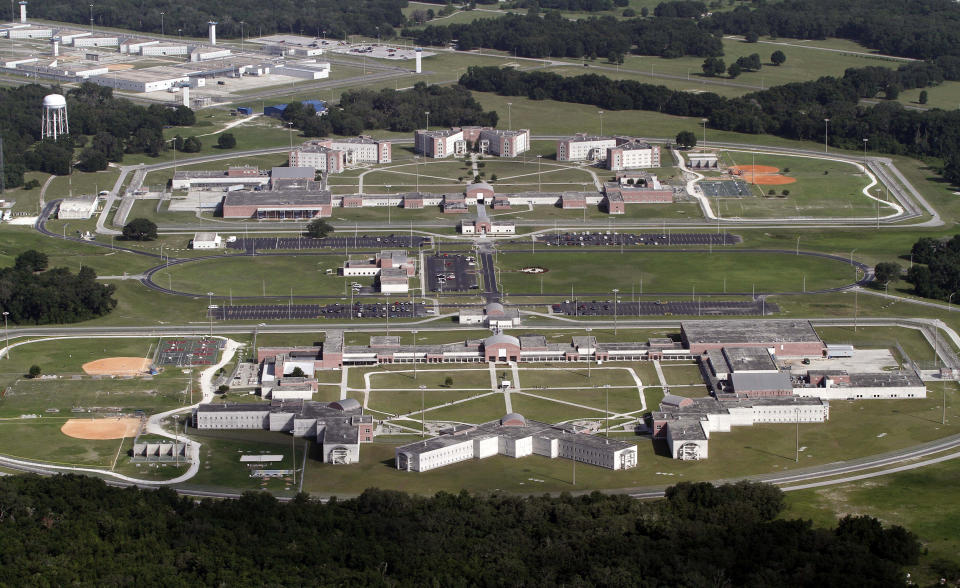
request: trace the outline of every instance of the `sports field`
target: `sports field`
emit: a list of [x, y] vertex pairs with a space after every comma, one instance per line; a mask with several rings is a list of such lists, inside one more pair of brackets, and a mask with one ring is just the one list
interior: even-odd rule
[[[871, 217], [877, 214], [877, 204], [861, 192], [869, 183], [869, 178], [854, 166], [846, 163], [822, 159], [725, 151], [721, 155], [723, 163], [729, 166], [733, 177], [752, 184], [754, 198], [737, 198], [711, 197], [711, 204], [719, 209], [722, 217], [764, 218], [769, 217]], [[893, 209], [881, 203], [880, 216], [892, 214]], [[758, 166], [755, 172], [750, 168]]]
[[[808, 256], [776, 253], [735, 253], [715, 248], [714, 253], [664, 250], [631, 252], [583, 251], [531, 253], [499, 253], [500, 281], [508, 294], [540, 293], [541, 278], [544, 292], [568, 296], [573, 285], [574, 293], [595, 293], [598, 298], [605, 296], [612, 300], [612, 288], [618, 288], [622, 299], [632, 292], [648, 294], [710, 292], [758, 292], [801, 291], [806, 276], [806, 290], [840, 286], [853, 281], [853, 269], [845, 263]], [[546, 267], [549, 271], [541, 274], [522, 273], [519, 269], [530, 266]]]

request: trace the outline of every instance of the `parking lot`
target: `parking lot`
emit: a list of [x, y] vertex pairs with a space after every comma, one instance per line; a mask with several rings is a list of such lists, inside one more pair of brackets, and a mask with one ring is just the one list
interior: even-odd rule
[[[645, 302], [619, 302], [616, 306], [616, 314], [623, 317], [638, 316], [668, 316], [672, 315], [695, 316], [751, 316], [764, 314], [771, 315], [779, 312], [778, 306], [772, 302], [754, 301], [685, 301], [663, 302], [655, 301]], [[570, 316], [614, 316], [614, 303], [610, 301], [594, 301], [566, 302], [552, 305], [553, 312]]]
[[750, 187], [745, 181], [735, 179], [729, 180], [701, 180], [698, 184], [701, 188], [705, 196], [712, 197], [746, 197], [754, 195]]
[[430, 237], [402, 235], [387, 235], [385, 236], [329, 237], [320, 239], [307, 237], [273, 237], [239, 238], [232, 242], [226, 243], [228, 248], [248, 251], [265, 250], [288, 250], [333, 248], [337, 249], [352, 248], [414, 248], [430, 244]]
[[[535, 236], [538, 242], [550, 246], [618, 246], [622, 245], [627, 246], [693, 245], [733, 245], [742, 241], [738, 235], [727, 233], [706, 232], [690, 233], [629, 233], [606, 231], [608, 232], [580, 232], [546, 233]], [[512, 243], [524, 243], [516, 240]]]
[[219, 351], [222, 345], [222, 339], [203, 337], [179, 337], [175, 338], [162, 338], [158, 348], [157, 357], [155, 361], [156, 365], [187, 366], [193, 366], [212, 365], [216, 363]]
[[427, 258], [427, 279], [430, 291], [437, 292], [462, 292], [478, 288], [478, 268], [476, 260], [471, 256], [442, 252]]
[[424, 304], [418, 303], [395, 301], [397, 302], [367, 304], [356, 302], [352, 305], [348, 304], [336, 304], [322, 305], [316, 304], [280, 305], [233, 305], [221, 306], [210, 311], [216, 320], [274, 320], [319, 319], [382, 318], [409, 318], [426, 316]]

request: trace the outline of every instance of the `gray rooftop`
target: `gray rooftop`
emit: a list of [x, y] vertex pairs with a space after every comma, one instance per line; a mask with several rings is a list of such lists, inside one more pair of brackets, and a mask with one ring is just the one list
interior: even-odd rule
[[682, 321], [681, 326], [686, 340], [692, 343], [726, 343], [735, 344], [739, 343], [810, 342], [821, 343], [821, 340], [808, 320], [771, 319], [767, 320], [704, 320]]
[[668, 423], [668, 429], [670, 437], [675, 440], [707, 440], [708, 438], [701, 425], [699, 420], [679, 420]]
[[327, 190], [312, 192], [294, 190], [260, 191], [240, 190], [226, 193], [224, 197], [224, 204], [237, 206], [248, 205], [254, 205], [267, 207], [272, 206], [310, 206], [331, 205], [332, 201], [331, 192]]
[[758, 347], [742, 347], [728, 348], [724, 347], [723, 354], [731, 372], [752, 371], [778, 371], [777, 365], [766, 348]]
[[306, 179], [313, 180], [316, 174], [314, 167], [273, 167], [271, 170], [271, 178], [275, 180], [282, 179]]
[[774, 373], [733, 373], [730, 378], [733, 388], [735, 394], [742, 394], [757, 391], [782, 390], [787, 390], [792, 391], [793, 387], [791, 380], [788, 374], [784, 372], [778, 372]]

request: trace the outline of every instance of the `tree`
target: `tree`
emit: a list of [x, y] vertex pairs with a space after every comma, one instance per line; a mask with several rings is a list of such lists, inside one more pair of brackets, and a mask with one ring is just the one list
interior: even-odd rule
[[696, 146], [697, 140], [695, 133], [691, 131], [681, 131], [675, 136], [675, 141], [678, 146], [685, 149], [690, 149]]
[[946, 156], [944, 161], [944, 165], [941, 171], [941, 175], [952, 184], [956, 186], [960, 186], [960, 154], [953, 152]]
[[48, 266], [48, 257], [46, 253], [34, 250], [27, 250], [17, 256], [14, 265], [15, 269], [33, 272], [37, 272], [46, 270]]
[[919, 104], [924, 105], [928, 103], [928, 93], [926, 90], [922, 90], [919, 95], [918, 102], [919, 100]]
[[759, 41], [759, 36], [757, 32], [753, 31], [750, 31], [745, 34], [745, 39], [747, 43], [755, 43]]
[[301, 378], [306, 376], [305, 372], [298, 366], [296, 366], [292, 371], [289, 376], [292, 377]]
[[790, 190], [788, 189], [783, 189], [781, 192], [782, 196], [786, 197], [789, 196], [790, 192]]
[[237, 143], [235, 136], [231, 133], [224, 133], [219, 136], [218, 142], [218, 147], [222, 149], [231, 149], [235, 147]]
[[323, 238], [325, 237], [334, 230], [332, 226], [323, 219], [318, 218], [313, 220], [312, 220], [307, 224], [305, 232], [308, 237], [315, 238]]
[[229, 385], [223, 384], [217, 387], [216, 393], [220, 394], [224, 394], [230, 390], [230, 389]]
[[448, 388], [452, 386], [454, 382], [453, 378], [450, 376], [446, 376], [444, 380], [444, 386]]
[[128, 240], [145, 241], [151, 241], [157, 239], [158, 235], [157, 230], [157, 225], [148, 219], [142, 218], [137, 218], [129, 222], [123, 227], [122, 232], [123, 238]]
[[786, 56], [781, 50], [775, 50], [771, 55], [770, 59], [771, 63], [775, 66], [779, 66], [786, 62]]
[[196, 136], [191, 136], [184, 140], [182, 146], [181, 151], [185, 153], [196, 153], [202, 150], [202, 143]]
[[896, 100], [899, 96], [901, 90], [899, 85], [895, 84], [889, 84], [885, 90], [885, 98], [888, 100]]
[[107, 169], [109, 161], [106, 155], [100, 150], [93, 148], [87, 148], [82, 151], [79, 158], [78, 166], [82, 171], [91, 172], [101, 171]]
[[641, 15], [644, 19], [645, 18], [649, 16], [649, 8], [645, 6], [641, 8]]
[[36, 378], [40, 376], [42, 371], [39, 365], [34, 364], [30, 366], [28, 373], [29, 378]]
[[727, 69], [728, 76], [731, 78], [735, 78], [739, 76], [741, 72], [741, 66], [738, 62], [730, 65]]
[[874, 278], [876, 282], [885, 285], [892, 281], [898, 280], [902, 270], [898, 264], [891, 262], [879, 262], [874, 269]]
[[623, 11], [622, 15], [626, 18], [630, 18], [635, 17], [637, 13], [636, 12], [633, 8], [628, 8]]
[[715, 76], [723, 73], [727, 70], [723, 59], [715, 57], [707, 57], [702, 64], [702, 70], [706, 76]]

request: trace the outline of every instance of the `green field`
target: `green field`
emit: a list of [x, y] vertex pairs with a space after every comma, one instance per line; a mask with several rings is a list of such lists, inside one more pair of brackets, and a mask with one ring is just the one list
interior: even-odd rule
[[451, 367], [441, 370], [417, 370], [415, 380], [411, 365], [405, 368], [412, 371], [383, 373], [370, 376], [371, 389], [415, 389], [422, 385], [431, 388], [448, 388], [444, 383], [446, 377], [452, 378], [453, 384], [448, 387], [452, 390], [473, 389], [489, 391], [491, 386], [490, 371], [485, 368], [469, 369], [463, 370]]
[[370, 393], [369, 407], [374, 410], [396, 415], [415, 413], [412, 418], [419, 419], [422, 405], [426, 411], [425, 416], [426, 420], [434, 420], [434, 407], [441, 407], [447, 404], [475, 396], [479, 392], [469, 392], [456, 389], [436, 390], [424, 391], [421, 406], [421, 392], [417, 390], [377, 390]]
[[[202, 294], [212, 291], [216, 297], [231, 296], [258, 296], [262, 295], [282, 297], [291, 295], [295, 296], [338, 295], [350, 297], [350, 283], [355, 281], [364, 285], [372, 285], [373, 278], [343, 277], [335, 274], [327, 275], [324, 270], [341, 268], [346, 258], [342, 255], [299, 255], [222, 256], [214, 259], [197, 261], [161, 270], [154, 274], [155, 283], [175, 290]], [[350, 256], [359, 259], [367, 256], [358, 254]]]
[[[0, 420], [0, 437], [3, 441], [0, 451], [3, 455], [16, 458], [37, 460], [58, 465], [89, 467], [94, 466], [109, 469], [112, 465], [121, 446], [121, 440], [83, 440], [70, 437], [59, 431], [69, 416], [45, 417], [28, 420]], [[120, 455], [121, 460], [127, 459], [125, 455]]]
[[[820, 159], [726, 151], [722, 155], [727, 165], [766, 165], [780, 169], [780, 175], [795, 179], [795, 184], [753, 186], [753, 197], [710, 199], [715, 208], [718, 203], [720, 212], [723, 217], [763, 218], [768, 217], [844, 217], [849, 216], [870, 217], [876, 215], [877, 203], [864, 195], [862, 191], [870, 182], [866, 176], [850, 164]], [[879, 215], [884, 216], [894, 213], [895, 209], [881, 203]], [[788, 196], [783, 195], [784, 190], [788, 190]], [[769, 194], [770, 189], [774, 191], [774, 195]]]
[[873, 516], [888, 524], [898, 524], [917, 534], [925, 549], [919, 566], [911, 571], [920, 585], [934, 585], [941, 575], [931, 570], [931, 565], [940, 560], [951, 561], [955, 567], [960, 549], [960, 508], [956, 505], [957, 482], [960, 477], [960, 462], [953, 460], [911, 471], [893, 474], [862, 481], [816, 489], [793, 491], [786, 494], [786, 510], [781, 514], [781, 518], [800, 518], [812, 520], [816, 526], [833, 527], [838, 519], [848, 514]]
[[[788, 291], [801, 291], [801, 276], [806, 276], [807, 291], [850, 283], [854, 277], [851, 267], [840, 262], [787, 254], [767, 253], [734, 254], [718, 249], [712, 253], [671, 251], [645, 252], [570, 251], [543, 253], [500, 253], [499, 258], [500, 280], [505, 291], [511, 294], [539, 293], [541, 278], [544, 292], [566, 294], [572, 285], [576, 292], [602, 293], [619, 287], [621, 300], [634, 289], [639, 293], [650, 294], [694, 292], [745, 292]], [[547, 273], [529, 274], [521, 272], [522, 267], [547, 267]], [[612, 300], [612, 291], [607, 297]]]
[[519, 367], [520, 388], [527, 389], [543, 386], [548, 388], [557, 387], [578, 387], [587, 388], [607, 385], [616, 386], [636, 386], [635, 381], [629, 373], [626, 368], [603, 366], [592, 366], [588, 369], [586, 365], [579, 363], [568, 366], [546, 367]]
[[599, 410], [607, 411], [611, 414], [622, 413], [638, 413], [638, 415], [656, 408], [648, 405], [645, 410], [640, 398], [640, 393], [636, 387], [628, 388], [621, 387], [601, 388], [588, 388], [584, 387], [576, 390], [526, 390], [529, 394], [591, 407]]

